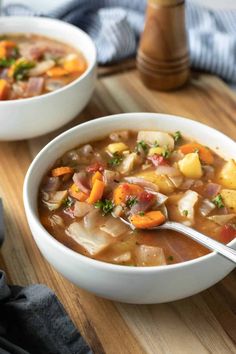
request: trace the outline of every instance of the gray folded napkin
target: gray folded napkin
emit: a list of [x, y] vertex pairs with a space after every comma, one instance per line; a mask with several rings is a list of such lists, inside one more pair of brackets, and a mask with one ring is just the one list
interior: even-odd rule
[[45, 286], [41, 285], [31, 285], [24, 288], [17, 286], [7, 286], [4, 272], [0, 270], [0, 354], [92, 354], [92, 352], [71, 321], [61, 304], [52, 291]]
[[[14, 0], [3, 6], [3, 14], [8, 15], [34, 15], [54, 17], [76, 25], [88, 33], [93, 39], [96, 45], [98, 52], [98, 60], [100, 64], [105, 64], [118, 61], [135, 55], [137, 47], [139, 36], [143, 29], [144, 25], [144, 17], [146, 5], [146, 0], [60, 0], [59, 5], [51, 6], [50, 12], [36, 11], [31, 4], [26, 6], [19, 0]], [[186, 16], [189, 39], [191, 63], [192, 67], [198, 69], [205, 70], [218, 75], [224, 79], [232, 82], [236, 82], [236, 10], [210, 10], [198, 5], [191, 0], [187, 0], [186, 7]]]

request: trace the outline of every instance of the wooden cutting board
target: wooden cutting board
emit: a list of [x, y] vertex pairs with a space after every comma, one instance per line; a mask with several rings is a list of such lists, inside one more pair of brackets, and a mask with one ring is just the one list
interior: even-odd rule
[[[0, 267], [6, 270], [10, 282], [23, 285], [35, 283], [44, 283], [54, 290], [73, 320], [96, 354], [137, 354], [142, 353], [195, 354], [212, 353], [217, 354], [236, 353], [236, 272], [234, 271], [222, 281], [211, 288], [195, 296], [168, 304], [150, 305], [131, 305], [112, 302], [97, 297], [72, 285], [52, 268], [42, 257], [33, 240], [26, 221], [22, 200], [22, 188], [24, 176], [31, 161], [37, 152], [51, 139], [59, 133], [58, 131], [49, 135], [28, 141], [0, 143], [0, 197], [4, 200], [6, 228], [6, 239], [0, 257]], [[236, 96], [218, 79], [212, 76], [194, 74], [190, 83], [184, 89], [169, 93], [150, 91], [142, 85], [135, 70], [131, 70], [120, 74], [114, 74], [104, 71], [97, 83], [95, 92], [90, 103], [80, 116], [64, 128], [60, 132], [80, 122], [97, 117], [123, 112], [160, 112], [180, 115], [203, 122], [220, 130], [235, 139], [236, 135]]]

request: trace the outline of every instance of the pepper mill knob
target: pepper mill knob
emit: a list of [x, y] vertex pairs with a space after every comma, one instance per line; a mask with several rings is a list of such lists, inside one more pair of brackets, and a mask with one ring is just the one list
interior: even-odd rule
[[146, 16], [146, 21], [144, 31], [141, 37], [137, 57], [137, 66], [142, 80], [147, 87], [158, 90], [165, 91], [179, 88], [185, 84], [189, 77], [189, 56], [186, 29], [185, 26], [185, 0], [148, 0]]

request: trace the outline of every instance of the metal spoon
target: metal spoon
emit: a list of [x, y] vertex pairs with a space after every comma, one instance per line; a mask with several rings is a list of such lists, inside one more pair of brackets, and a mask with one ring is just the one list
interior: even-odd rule
[[[166, 222], [156, 227], [147, 230], [160, 230], [167, 229], [176, 231], [183, 234], [187, 236], [211, 250], [217, 252], [233, 262], [236, 263], [236, 250], [233, 249], [197, 231], [196, 230], [181, 223], [170, 221], [166, 218]], [[121, 221], [128, 225], [131, 229], [135, 229], [134, 225], [127, 220], [121, 217], [120, 216]], [[167, 217], [167, 211], [165, 207], [164, 208], [164, 213]]]

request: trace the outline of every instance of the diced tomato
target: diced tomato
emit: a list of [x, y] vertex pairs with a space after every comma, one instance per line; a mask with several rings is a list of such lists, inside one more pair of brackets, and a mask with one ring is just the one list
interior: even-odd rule
[[139, 197], [139, 200], [143, 202], [149, 202], [155, 199], [155, 196], [151, 193], [144, 191], [144, 193], [143, 191]]
[[156, 154], [153, 155], [148, 157], [149, 161], [150, 159], [151, 161], [152, 162], [154, 166], [158, 167], [160, 165], [168, 165], [167, 158], [166, 160], [163, 156]]
[[221, 230], [220, 233], [220, 241], [226, 244], [233, 240], [236, 236], [236, 228], [230, 225], [224, 225]]
[[104, 171], [104, 167], [101, 163], [97, 162], [96, 162], [92, 164], [86, 168], [86, 171], [90, 173], [91, 172], [98, 172], [96, 171], [102, 172]]

